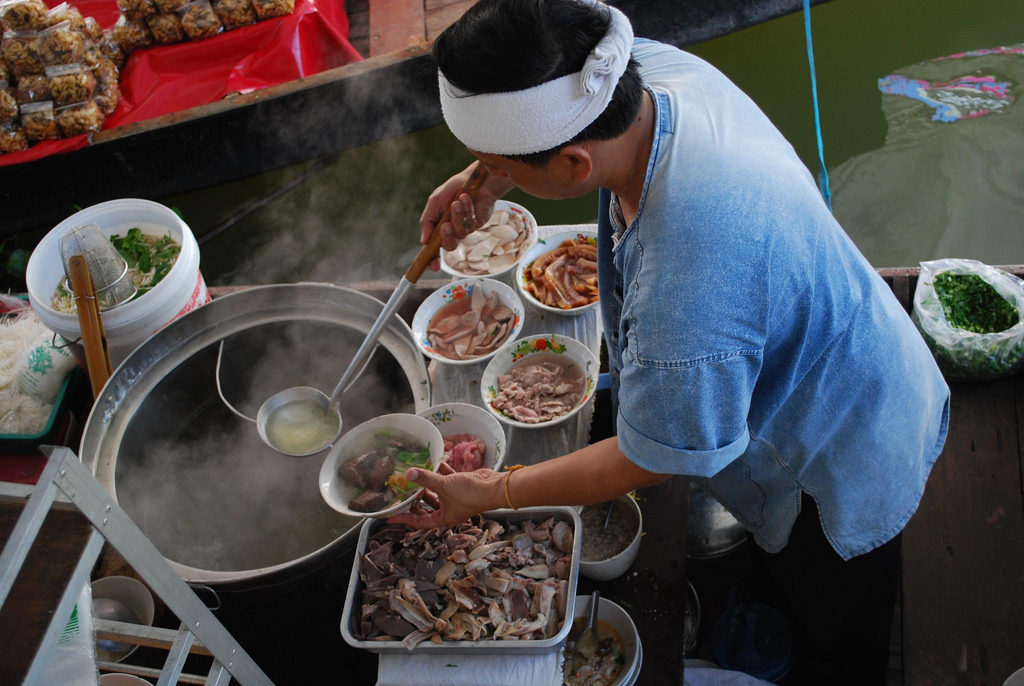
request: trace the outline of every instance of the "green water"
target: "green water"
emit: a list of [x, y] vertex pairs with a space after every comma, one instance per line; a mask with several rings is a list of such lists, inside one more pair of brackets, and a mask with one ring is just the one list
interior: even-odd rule
[[[815, 51], [826, 162], [832, 175], [836, 217], [875, 266], [898, 266], [943, 256], [971, 257], [998, 264], [1024, 263], [1024, 183], [1024, 104], [985, 117], [948, 124], [930, 123], [930, 107], [898, 96], [881, 96], [877, 79], [923, 61], [958, 52], [1024, 42], [1024, 4], [1018, 0], [932, 0], [928, 3], [886, 0], [836, 0], [813, 9]], [[427, 194], [440, 182], [472, 159], [443, 126], [345, 152], [330, 167], [202, 245], [203, 270], [212, 285], [309, 280], [341, 282], [398, 277], [417, 251], [418, 217]], [[756, 101], [791, 143], [814, 174], [818, 173], [802, 15], [795, 14], [687, 49], [718, 67]], [[281, 181], [306, 169], [303, 165], [216, 188], [160, 199], [179, 208], [200, 237], [240, 206], [273, 190]], [[540, 201], [515, 191], [508, 198], [528, 206], [541, 224], [589, 222], [597, 217], [595, 196], [568, 201]], [[980, 63], [982, 67], [1011, 82], [1010, 92], [1019, 99], [1024, 95], [1023, 71]], [[910, 120], [913, 136], [893, 137], [892, 125]]]

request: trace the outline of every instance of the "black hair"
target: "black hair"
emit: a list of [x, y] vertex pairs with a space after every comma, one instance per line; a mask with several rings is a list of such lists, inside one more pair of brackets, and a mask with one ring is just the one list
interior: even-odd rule
[[[581, 70], [590, 53], [607, 32], [611, 21], [610, 10], [599, 5], [590, 5], [578, 0], [480, 0], [459, 19], [438, 36], [433, 45], [432, 54], [437, 66], [451, 84], [468, 93], [479, 94], [524, 90]], [[538, 167], [546, 164], [564, 145], [593, 140], [608, 140], [622, 136], [639, 115], [643, 90], [638, 63], [631, 57], [626, 70], [619, 79], [610, 102], [599, 117], [569, 141], [549, 150], [521, 155], [504, 155]]]

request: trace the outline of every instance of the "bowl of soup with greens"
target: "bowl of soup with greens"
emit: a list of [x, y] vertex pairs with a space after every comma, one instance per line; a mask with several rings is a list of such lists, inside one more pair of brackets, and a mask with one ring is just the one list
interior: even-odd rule
[[443, 460], [444, 442], [438, 428], [425, 418], [409, 414], [388, 414], [365, 422], [343, 434], [327, 455], [320, 470], [319, 485], [321, 495], [330, 507], [349, 516], [387, 517], [409, 510], [422, 490], [419, 485], [408, 480], [405, 475], [409, 467], [435, 471]]

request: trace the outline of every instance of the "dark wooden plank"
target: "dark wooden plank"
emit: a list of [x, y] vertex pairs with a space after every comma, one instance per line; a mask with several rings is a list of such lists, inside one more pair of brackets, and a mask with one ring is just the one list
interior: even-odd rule
[[[648, 37], [682, 46], [704, 41], [788, 14], [802, 9], [802, 0], [760, 0], [753, 2], [746, 0], [615, 0], [610, 2], [630, 18], [637, 36]], [[811, 0], [813, 6], [830, 0]]]
[[369, 13], [367, 9], [361, 12], [353, 12], [349, 14], [349, 22], [350, 28], [349, 41], [352, 45], [364, 58], [369, 56], [369, 45], [370, 41], [369, 34]]
[[[236, 97], [231, 103], [219, 102], [163, 118], [161, 123], [147, 122], [110, 131], [100, 143], [68, 155], [55, 155], [32, 163], [0, 168], [0, 206], [4, 207], [0, 235], [52, 226], [81, 207], [120, 197], [156, 198], [225, 182], [330, 155], [391, 136], [433, 126], [441, 121], [436, 75], [422, 58], [427, 48], [419, 47], [404, 51], [408, 58], [393, 54], [350, 65], [278, 87]], [[74, 183], [52, 184], [54, 178], [74, 179]]]
[[[888, 282], [893, 276], [905, 276], [911, 278], [910, 285], [912, 290], [916, 282], [914, 281], [920, 273], [920, 267], [898, 267], [896, 268], [882, 268], [876, 269], [880, 276]], [[995, 265], [997, 268], [1015, 275], [1019, 277], [1024, 277], [1024, 265]]]
[[428, 40], [432, 41], [449, 26], [459, 19], [471, 6], [475, 4], [476, 0], [458, 0], [428, 10], [426, 14], [426, 32]]
[[637, 628], [643, 647], [643, 662], [639, 684], [659, 686], [677, 686], [683, 682], [683, 620], [686, 604], [686, 535], [689, 501], [689, 479], [677, 476], [658, 486], [638, 491], [638, 498], [643, 516], [645, 533], [636, 561], [624, 576], [608, 582], [596, 582], [580, 577], [579, 593], [588, 594], [597, 588], [605, 598], [622, 605], [629, 613]]
[[423, 0], [369, 0], [370, 52], [371, 57], [382, 55], [408, 47], [425, 39]]
[[[419, 46], [296, 81], [133, 125], [98, 133], [89, 148], [24, 164], [0, 168], [0, 204], [5, 209], [0, 235], [50, 227], [80, 207], [119, 197], [161, 197], [233, 181], [275, 169], [331, 155], [381, 139], [442, 124], [436, 79], [426, 55], [428, 46]], [[637, 35], [685, 46], [801, 8], [801, 0], [621, 0], [618, 4], [634, 23]], [[52, 179], [74, 179], [73, 183], [54, 184]]]
[[[879, 268], [877, 272], [890, 287], [905, 310], [909, 313], [913, 310], [913, 299], [920, 271], [920, 267]], [[1024, 265], [1002, 265], [997, 268], [1020, 277], [1024, 277]]]
[[1024, 505], [1021, 490], [1021, 463], [1013, 378], [980, 384], [953, 384], [950, 432], [944, 450], [929, 479], [923, 500], [903, 534], [903, 595], [904, 683], [908, 686], [930, 686], [940, 684], [999, 684], [1024, 663], [1024, 526]]
[[[425, 299], [434, 291], [451, 282], [444, 279], [421, 279], [409, 293], [398, 314], [405, 322], [411, 324], [416, 311]], [[383, 302], [387, 300], [398, 283], [394, 281], [371, 281], [347, 283], [337, 285], [357, 290], [372, 296]], [[209, 289], [212, 298], [222, 297], [231, 293], [243, 290], [251, 286], [236, 286], [232, 287], [213, 287]]]
[[1018, 438], [1018, 448], [1021, 478], [1020, 484], [1022, 497], [1024, 500], [1024, 373], [1019, 373], [1014, 377]]
[[912, 303], [913, 293], [910, 289], [909, 284], [909, 276], [899, 275], [893, 277], [891, 286], [895, 296], [904, 309], [908, 311], [912, 310]]
[[[55, 505], [48, 514], [5, 603], [0, 609], [0, 683], [18, 684], [30, 666], [78, 561], [92, 531], [92, 526], [80, 512], [72, 507]], [[0, 497], [0, 540], [5, 544], [24, 507], [24, 500]]]

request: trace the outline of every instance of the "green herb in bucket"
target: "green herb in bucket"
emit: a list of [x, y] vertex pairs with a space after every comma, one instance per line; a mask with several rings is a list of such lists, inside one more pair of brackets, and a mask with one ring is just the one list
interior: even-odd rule
[[945, 316], [951, 326], [971, 332], [984, 334], [1001, 332], [1017, 324], [1020, 320], [1020, 315], [1012, 304], [1000, 295], [997, 290], [976, 275], [957, 274], [947, 271], [939, 274], [934, 280], [934, 288]]

